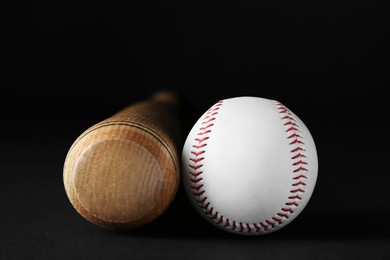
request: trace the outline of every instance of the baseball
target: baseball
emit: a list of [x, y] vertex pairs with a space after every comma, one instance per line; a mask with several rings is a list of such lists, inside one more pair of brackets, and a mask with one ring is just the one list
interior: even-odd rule
[[318, 168], [317, 154], [314, 141], [309, 131], [302, 121], [290, 110], [278, 101], [255, 97], [237, 97], [219, 101], [201, 116], [188, 135], [182, 153], [182, 160], [183, 182], [186, 192], [194, 207], [204, 219], [220, 229], [237, 234], [248, 235], [260, 235], [273, 232], [285, 226], [297, 217], [309, 201], [316, 183]]

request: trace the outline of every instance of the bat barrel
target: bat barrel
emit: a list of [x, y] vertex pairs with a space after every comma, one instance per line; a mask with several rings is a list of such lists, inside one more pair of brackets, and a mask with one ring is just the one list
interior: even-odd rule
[[84, 132], [72, 145], [65, 160], [64, 169], [64, 183], [66, 192], [71, 202], [77, 211], [89, 221], [100, 226], [117, 229], [123, 229], [132, 228], [144, 225], [154, 220], [166, 210], [175, 196], [179, 182], [179, 176], [178, 146], [180, 138], [180, 128], [178, 120], [178, 99], [173, 93], [161, 92], [149, 99], [132, 105], [120, 111], [111, 117], [93, 126]]

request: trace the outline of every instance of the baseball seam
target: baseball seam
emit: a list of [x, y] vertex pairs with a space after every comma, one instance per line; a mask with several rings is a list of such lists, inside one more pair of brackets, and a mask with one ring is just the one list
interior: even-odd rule
[[191, 157], [189, 159], [189, 179], [191, 191], [196, 204], [210, 220], [212, 220], [221, 227], [234, 231], [252, 233], [265, 232], [276, 227], [278, 225], [282, 225], [284, 220], [288, 220], [291, 215], [294, 214], [294, 209], [299, 206], [299, 203], [302, 198], [301, 196], [305, 191], [306, 182], [308, 169], [308, 163], [306, 159], [305, 146], [304, 140], [297, 121], [292, 113], [289, 109], [279, 102], [273, 101], [277, 109], [284, 127], [290, 149], [292, 169], [292, 183], [290, 193], [283, 207], [274, 216], [259, 223], [242, 223], [225, 217], [213, 207], [208, 200], [206, 190], [205, 192], [202, 175], [205, 173], [202, 171], [203, 165], [202, 161], [205, 159], [206, 153], [207, 140], [210, 139], [213, 126], [219, 111], [223, 105], [223, 101], [219, 101], [208, 110], [205, 115], [191, 149]]

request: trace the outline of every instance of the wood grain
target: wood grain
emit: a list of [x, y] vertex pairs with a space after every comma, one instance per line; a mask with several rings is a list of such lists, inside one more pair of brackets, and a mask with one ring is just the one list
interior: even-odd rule
[[168, 208], [176, 193], [179, 183], [179, 160], [178, 147], [180, 136], [180, 126], [178, 120], [178, 100], [176, 96], [167, 92], [160, 92], [148, 100], [131, 105], [109, 118], [93, 126], [80, 135], [71, 147], [65, 160], [63, 177], [65, 189], [68, 197], [73, 206], [84, 218], [97, 225], [108, 228], [117, 229], [127, 229], [142, 226], [156, 219]]

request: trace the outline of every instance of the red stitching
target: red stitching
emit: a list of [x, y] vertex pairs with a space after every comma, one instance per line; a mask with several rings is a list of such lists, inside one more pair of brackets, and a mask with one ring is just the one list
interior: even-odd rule
[[289, 144], [291, 145], [299, 143], [300, 144], [304, 144], [302, 141], [297, 138], [297, 139], [294, 140], [290, 143]]
[[189, 178], [190, 181], [194, 183], [197, 183], [201, 181], [202, 179], [203, 181], [203, 178], [199, 178], [195, 179]]
[[218, 217], [218, 213], [217, 211], [214, 215], [215, 216], [213, 216], [209, 219], [217, 219]]
[[197, 151], [192, 151], [190, 152], [196, 156], [196, 157], [204, 153], [205, 153], [205, 151], [195, 152]]
[[217, 118], [213, 117], [214, 118], [211, 118], [201, 123], [204, 124], [208, 124], [210, 122], [215, 120]]
[[296, 156], [291, 157], [291, 159], [294, 159], [302, 157], [302, 158], [306, 158], [307, 157], [303, 154], [299, 153], [299, 154], [294, 155]]
[[[287, 139], [293, 141], [289, 141], [289, 146], [297, 146], [290, 150], [292, 162], [292, 166], [300, 166], [297, 168], [293, 169], [292, 173], [301, 173], [298, 175], [291, 178], [296, 181], [292, 183], [292, 187], [303, 187], [307, 185], [304, 181], [308, 177], [302, 173], [308, 171], [307, 167], [302, 165], [308, 165], [308, 162], [303, 159], [307, 157], [304, 155], [305, 150], [302, 146], [304, 145], [303, 138], [299, 129], [299, 124], [294, 117], [292, 112], [286, 107], [280, 103], [275, 101], [276, 106], [283, 122], [283, 125], [288, 128], [284, 131], [288, 134]], [[260, 224], [264, 231], [266, 231], [270, 225], [272, 229], [277, 225], [283, 224], [283, 219], [289, 219], [289, 215], [294, 213], [293, 207], [298, 207], [299, 205], [298, 201], [302, 199], [300, 194], [305, 192], [302, 188], [298, 188], [290, 191], [292, 195], [288, 197], [289, 201], [284, 204], [290, 207], [285, 207], [281, 208], [280, 212], [277, 212], [275, 216], [270, 219], [265, 221], [269, 226], [265, 224], [261, 223]], [[256, 232], [260, 231], [256, 227]]]
[[195, 163], [197, 163], [205, 159], [203, 158], [205, 157], [200, 157], [202, 158], [191, 158], [189, 159]]
[[206, 201], [207, 197], [204, 197], [203, 199], [195, 201], [198, 203], [202, 204]]
[[233, 221], [232, 230], [235, 230], [237, 228], [236, 223], [237, 222]]
[[[219, 101], [212, 107], [207, 111], [201, 123], [202, 127], [199, 128], [199, 132], [197, 134], [199, 137], [194, 140], [197, 144], [192, 145], [193, 149], [192, 149], [191, 153], [194, 157], [188, 158], [192, 163], [188, 165], [192, 169], [196, 171], [194, 172], [189, 171], [189, 181], [194, 184], [190, 186], [192, 190], [193, 195], [200, 199], [195, 200], [199, 207], [204, 210], [205, 214], [209, 215], [209, 218], [212, 219], [218, 220], [217, 224], [222, 224], [224, 219], [216, 210], [214, 213], [214, 209], [207, 200], [207, 196], [202, 197], [205, 193], [204, 186], [201, 182], [204, 178], [200, 178], [204, 171], [201, 171], [203, 164], [199, 164], [206, 158], [202, 155], [206, 152], [203, 148], [207, 145], [207, 140], [211, 137], [207, 134], [211, 133], [211, 130], [214, 125], [213, 121], [215, 121], [219, 110], [222, 105], [222, 101]], [[230, 224], [228, 219], [227, 219], [225, 226]]]
[[262, 223], [259, 223], [260, 225], [264, 230], [265, 231], [269, 230], [268, 229], [268, 226]]
[[[289, 216], [285, 213], [277, 213], [277, 215], [284, 218], [289, 219]], [[289, 212], [290, 212], [290, 211], [289, 210]]]
[[302, 138], [299, 134], [295, 133], [291, 134], [293, 135], [288, 136], [288, 139], [296, 137], [298, 138]]
[[193, 139], [197, 144], [192, 145], [193, 149], [191, 153], [194, 157], [188, 159], [193, 163], [188, 166], [196, 172], [189, 171], [189, 180], [194, 184], [190, 186], [194, 195], [200, 199], [195, 200], [198, 205], [209, 218], [215, 221], [216, 224], [233, 231], [253, 233], [265, 232], [276, 227], [276, 225], [282, 225], [283, 221], [287, 221], [294, 212], [294, 208], [299, 207], [299, 201], [302, 200], [301, 194], [305, 192], [302, 187], [306, 187], [305, 179], [307, 179], [308, 165], [306, 158], [304, 146], [305, 144], [299, 128], [299, 124], [293, 113], [286, 107], [280, 103], [275, 101], [274, 103], [285, 127], [286, 137], [289, 141], [288, 144], [292, 147], [290, 151], [291, 154], [292, 166], [298, 166], [290, 172], [293, 174], [291, 187], [296, 187], [290, 191], [290, 195], [285, 203], [286, 207], [282, 207], [274, 216], [259, 223], [247, 223], [237, 222], [226, 218], [212, 207], [205, 194], [204, 185], [200, 182], [204, 179], [201, 177], [203, 164], [199, 164], [206, 158], [202, 155], [207, 151], [203, 149], [207, 145], [207, 141], [210, 137], [214, 123], [223, 104], [223, 101], [219, 101], [206, 112], [197, 135], [201, 137]]
[[215, 112], [213, 113], [212, 113], [209, 115], [205, 117], [205, 119], [209, 118], [219, 113]]
[[[203, 209], [207, 210], [210, 204], [210, 202], [207, 202], [204, 206], [202, 203], [201, 208], [205, 208]], [[206, 198], [207, 198], [207, 197], [206, 196]]]
[[291, 186], [297, 186], [301, 185], [306, 186], [306, 183], [305, 183], [301, 181], [300, 181], [296, 183], [291, 184], [293, 185]]
[[[281, 210], [285, 212], [287, 212], [291, 214], [294, 212], [291, 208], [282, 208]], [[283, 214], [282, 212], [281, 214]]]
[[197, 191], [205, 185], [202, 184], [200, 185], [196, 185], [198, 186], [192, 185], [191, 188], [196, 190]]
[[289, 122], [284, 123], [284, 125], [290, 125], [298, 127], [298, 126], [295, 122], [291, 121], [287, 121]]
[[297, 194], [295, 195], [287, 197], [290, 199], [297, 199], [302, 200], [302, 198], [298, 195], [300, 194]]
[[293, 171], [295, 173], [296, 172], [303, 171], [307, 171], [309, 170], [305, 168], [301, 166], [301, 167], [298, 168]]
[[305, 192], [305, 191], [299, 188], [300, 189], [296, 189], [289, 191], [292, 193], [296, 193], [301, 192], [301, 193]]
[[281, 110], [278, 112], [280, 113], [289, 113], [288, 110], [282, 107], [281, 107], [277, 109]]
[[287, 129], [286, 132], [295, 131], [300, 132], [298, 128], [294, 127], [291, 127]]
[[244, 229], [244, 227], [242, 223], [240, 222], [239, 224], [240, 228], [239, 232], [242, 232]]
[[308, 177], [302, 174], [293, 178], [295, 180], [303, 178], [307, 178]]
[[271, 228], [274, 228], [275, 227], [275, 223], [274, 223], [269, 220], [265, 220], [265, 222], [271, 226]]
[[206, 130], [208, 131], [198, 133], [197, 135], [203, 135], [207, 134], [211, 132], [211, 130]]
[[216, 108], [211, 109], [206, 113], [209, 114], [220, 109], [220, 107], [216, 107]]
[[189, 165], [189, 168], [190, 166], [193, 170], [197, 170], [199, 169], [204, 165], [198, 165], [194, 164], [196, 165]]
[[213, 126], [215, 124], [210, 124], [204, 127], [201, 127], [200, 130], [205, 130]]
[[255, 223], [253, 223], [254, 228], [255, 226], [256, 232], [259, 232], [261, 228]]
[[273, 220], [279, 224], [282, 224], [282, 222], [280, 218], [272, 217]]
[[248, 223], [246, 224], [247, 232], [251, 232], [252, 229], [251, 229], [249, 224]]
[[196, 138], [195, 141], [198, 141], [200, 143], [205, 141], [210, 138], [206, 136], [207, 137], [200, 138]]
[[202, 148], [208, 144], [202, 144], [200, 145], [193, 145], [194, 148], [198, 149]]
[[193, 192], [192, 194], [195, 196], [200, 196], [204, 194], [205, 192], [206, 191], [202, 191], [198, 192]]
[[288, 119], [295, 122], [297, 121], [292, 117], [288, 115], [285, 116], [280, 119]]
[[301, 160], [297, 162], [295, 162], [291, 165], [297, 166], [296, 165], [302, 164], [307, 165], [308, 163], [302, 160]]
[[291, 153], [299, 151], [305, 151], [305, 149], [302, 149], [304, 148], [298, 146], [298, 147], [290, 151]]
[[204, 172], [198, 172], [192, 173], [194, 172], [189, 172], [189, 174], [190, 174], [194, 177], [196, 177], [203, 173]]

